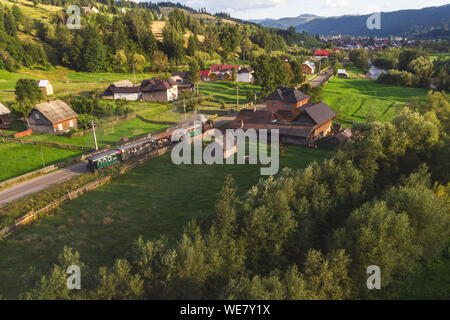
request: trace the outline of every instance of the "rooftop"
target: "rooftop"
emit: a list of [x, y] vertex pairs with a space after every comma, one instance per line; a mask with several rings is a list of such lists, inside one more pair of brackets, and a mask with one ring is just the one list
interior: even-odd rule
[[72, 119], [77, 117], [77, 115], [67, 104], [60, 100], [54, 100], [45, 103], [37, 104], [33, 109], [37, 110], [49, 120], [53, 124], [61, 122], [67, 120]]

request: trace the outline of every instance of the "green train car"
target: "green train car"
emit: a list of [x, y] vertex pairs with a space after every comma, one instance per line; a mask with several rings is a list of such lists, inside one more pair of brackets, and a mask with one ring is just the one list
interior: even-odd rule
[[120, 151], [118, 150], [109, 150], [107, 151], [99, 154], [92, 157], [88, 158], [88, 163], [87, 167], [89, 171], [94, 172], [101, 169], [112, 165], [120, 161]]

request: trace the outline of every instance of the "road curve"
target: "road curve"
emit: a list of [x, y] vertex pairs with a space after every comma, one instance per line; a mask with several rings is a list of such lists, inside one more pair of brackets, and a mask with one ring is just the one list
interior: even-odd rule
[[58, 170], [40, 177], [38, 177], [20, 184], [6, 189], [0, 192], [0, 206], [4, 205], [15, 200], [19, 199], [31, 194], [45, 189], [51, 186], [62, 182], [73, 177], [83, 173], [87, 172], [86, 164], [85, 162], [81, 162], [66, 168]]

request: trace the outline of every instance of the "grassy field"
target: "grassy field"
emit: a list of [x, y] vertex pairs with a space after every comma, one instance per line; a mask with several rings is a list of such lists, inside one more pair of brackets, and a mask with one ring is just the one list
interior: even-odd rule
[[450, 57], [450, 52], [446, 52], [448, 53], [435, 53], [430, 55], [431, 60], [433, 61], [439, 58], [445, 58], [449, 59]]
[[[96, 73], [76, 72], [67, 68], [58, 66], [49, 71], [37, 70], [21, 69], [16, 72], [12, 73], [4, 70], [0, 70], [0, 101], [6, 102], [15, 100], [14, 90], [17, 80], [21, 78], [35, 79], [36, 80], [46, 79], [51, 81], [54, 91], [54, 97], [61, 97], [70, 94], [86, 94], [91, 91], [96, 90], [103, 90], [107, 88], [110, 83], [117, 81], [126, 79], [134, 82], [134, 74], [108, 73]], [[141, 73], [136, 75], [136, 80], [138, 83], [144, 79], [149, 79], [162, 74], [152, 73]]]
[[214, 99], [223, 100], [227, 104], [232, 104], [236, 105], [236, 86], [239, 86], [239, 104], [248, 103], [247, 96], [248, 91], [251, 89], [255, 92], [259, 92], [261, 90], [259, 86], [251, 84], [243, 83], [238, 83], [227, 81], [218, 81], [214, 82], [202, 82], [199, 86], [200, 93], [212, 95]]
[[36, 145], [24, 144], [0, 143], [0, 181], [4, 181], [41, 168], [43, 167], [42, 158], [42, 153], [46, 165], [57, 163], [77, 155], [82, 154], [77, 150], [72, 150], [49, 147]]
[[364, 79], [340, 79], [334, 76], [324, 88], [322, 93], [324, 101], [331, 106], [334, 111], [338, 114], [337, 120], [344, 124], [352, 124], [353, 120], [361, 121], [365, 121], [367, 117], [372, 115], [381, 120], [391, 120], [396, 114], [399, 107], [403, 106], [408, 99], [424, 99], [428, 91], [424, 89], [410, 88], [406, 87], [385, 85], [372, 80]]
[[[113, 145], [119, 142], [124, 137], [131, 139], [145, 134], [167, 128], [169, 125], [153, 124], [144, 122], [137, 118], [134, 118], [112, 126], [99, 128], [96, 132], [96, 136], [98, 145], [100, 147], [107, 145]], [[81, 146], [94, 147], [93, 133], [91, 133], [81, 136], [74, 137], [60, 136], [39, 134], [35, 134], [22, 138], [25, 139], [40, 141], [49, 141], [63, 144], [67, 144]]]
[[[115, 258], [128, 256], [131, 245], [139, 235], [143, 235], [144, 239], [154, 239], [163, 234], [170, 237], [178, 236], [187, 222], [193, 218], [202, 219], [211, 216], [215, 211], [214, 205], [225, 178], [229, 173], [235, 178], [240, 196], [260, 179], [259, 165], [187, 165], [175, 166], [170, 159], [170, 153], [149, 161], [113, 182], [63, 205], [48, 216], [22, 229], [0, 242], [0, 294], [7, 298], [14, 298], [22, 289], [20, 282], [21, 277], [31, 268], [40, 271], [48, 272], [65, 245], [72, 247], [80, 252], [83, 260], [95, 270], [102, 265], [110, 265]], [[286, 152], [280, 154], [280, 167], [302, 168], [312, 161], [320, 160], [329, 155], [328, 151], [293, 146], [284, 148]]]
[[24, 15], [34, 19], [40, 20], [44, 20], [48, 18], [50, 13], [56, 11], [63, 10], [62, 7], [42, 4], [38, 4], [35, 8], [32, 1], [21, 0], [9, 1], [4, 0], [0, 0], [0, 3], [7, 6], [11, 8], [15, 4], [20, 8]]

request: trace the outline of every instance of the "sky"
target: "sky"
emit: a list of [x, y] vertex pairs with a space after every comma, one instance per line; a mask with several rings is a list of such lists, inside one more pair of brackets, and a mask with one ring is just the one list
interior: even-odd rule
[[246, 20], [251, 19], [258, 19], [271, 18], [276, 19], [284, 17], [294, 17], [303, 14], [315, 14], [321, 16], [338, 16], [346, 14], [366, 14], [378, 11], [382, 11], [386, 12], [404, 9], [416, 9], [433, 6], [437, 6], [449, 4], [450, 0], [365, 0], [172, 0], [175, 2], [179, 2], [195, 9], [206, 7], [208, 12], [227, 11], [234, 17]]

